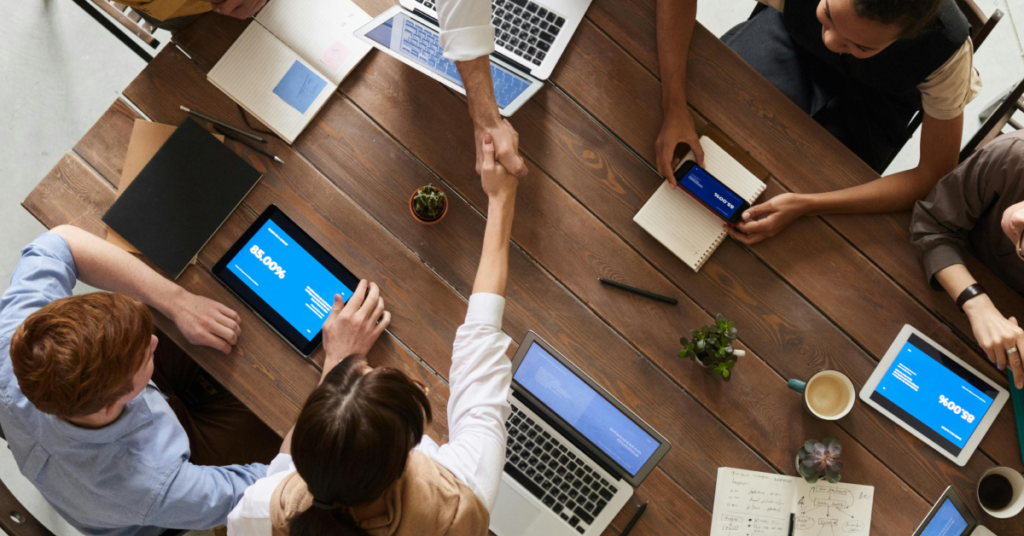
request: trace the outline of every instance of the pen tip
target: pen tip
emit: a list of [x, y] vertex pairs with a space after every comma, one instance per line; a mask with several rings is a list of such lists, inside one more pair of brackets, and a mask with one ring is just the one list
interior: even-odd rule
[[284, 162], [283, 160], [276, 156], [273, 158], [278, 162], [283, 164]]
[[183, 105], [180, 105], [180, 109], [183, 111], [188, 112], [192, 111], [187, 107]]

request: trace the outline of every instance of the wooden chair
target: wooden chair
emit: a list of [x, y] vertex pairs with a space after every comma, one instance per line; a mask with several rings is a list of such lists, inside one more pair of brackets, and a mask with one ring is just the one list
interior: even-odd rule
[[1013, 128], [1019, 130], [1024, 129], [1024, 126], [1013, 118], [1013, 114], [1017, 111], [1024, 111], [1024, 79], [1000, 99], [996, 99], [980, 116], [985, 121], [981, 127], [962, 149], [958, 158], [962, 162], [974, 152], [988, 143], [1001, 134], [1004, 127], [1008, 124]]
[[[115, 36], [147, 63], [153, 59], [153, 54], [141, 46], [140, 42], [154, 52], [161, 44], [154, 36], [155, 28], [143, 19], [140, 14], [129, 8], [112, 0], [72, 0], [95, 20]], [[109, 19], [113, 18], [120, 26], [120, 27]], [[135, 36], [138, 40], [125, 33], [127, 32]]]

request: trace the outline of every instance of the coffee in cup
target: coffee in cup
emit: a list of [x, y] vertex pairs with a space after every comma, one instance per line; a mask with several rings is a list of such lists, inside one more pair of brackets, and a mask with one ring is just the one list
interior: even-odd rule
[[847, 376], [840, 372], [831, 370], [825, 370], [814, 375], [806, 382], [793, 379], [788, 381], [788, 387], [804, 395], [805, 408], [813, 415], [824, 420], [837, 420], [845, 416], [851, 411], [856, 399], [856, 391], [854, 385]]
[[1024, 476], [1012, 468], [1006, 467], [992, 467], [982, 475], [977, 488], [979, 502], [986, 513], [993, 517], [1006, 519], [1015, 516], [1024, 510]]

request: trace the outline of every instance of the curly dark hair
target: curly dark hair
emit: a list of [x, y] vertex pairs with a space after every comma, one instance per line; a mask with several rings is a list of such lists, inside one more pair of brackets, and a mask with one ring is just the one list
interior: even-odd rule
[[943, 0], [854, 0], [854, 7], [858, 16], [886, 24], [895, 24], [904, 27], [900, 38], [905, 39], [916, 37], [925, 31], [933, 21]]

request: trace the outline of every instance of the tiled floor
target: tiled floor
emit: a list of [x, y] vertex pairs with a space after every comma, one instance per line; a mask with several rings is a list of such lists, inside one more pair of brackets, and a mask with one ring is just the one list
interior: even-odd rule
[[[0, 18], [0, 123], [0, 175], [3, 187], [0, 205], [0, 289], [5, 288], [21, 248], [44, 229], [19, 204], [40, 179], [87, 130], [143, 67], [143, 62], [69, 0], [7, 1], [4, 17]], [[975, 58], [985, 84], [981, 95], [968, 107], [965, 122], [965, 141], [980, 126], [976, 115], [985, 104], [1024, 76], [1021, 41], [1024, 36], [1024, 0], [976, 0], [987, 13], [1000, 8], [1006, 15]], [[0, 478], [38, 515], [59, 534], [75, 534], [44, 503], [29, 483], [19, 475], [8, 450], [0, 444]], [[699, 4], [698, 19], [718, 36], [748, 16], [755, 4], [754, 0], [704, 0]], [[889, 172], [913, 167], [917, 163], [919, 133], [897, 158]]]

